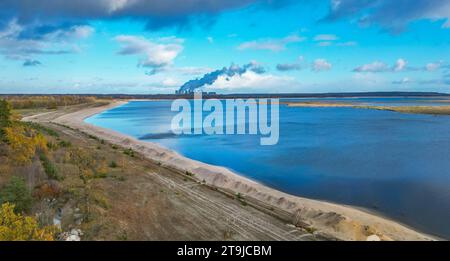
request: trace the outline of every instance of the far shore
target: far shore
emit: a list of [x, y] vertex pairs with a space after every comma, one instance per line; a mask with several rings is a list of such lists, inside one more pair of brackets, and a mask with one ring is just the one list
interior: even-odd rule
[[73, 112], [50, 112], [24, 117], [24, 121], [49, 122], [74, 129], [97, 137], [110, 143], [126, 148], [130, 148], [148, 158], [159, 163], [163, 166], [194, 174], [195, 179], [212, 187], [228, 192], [239, 194], [265, 209], [279, 209], [291, 215], [296, 221], [305, 223], [322, 233], [326, 234], [341, 240], [366, 240], [375, 238], [382, 240], [438, 240], [438, 238], [419, 232], [402, 224], [376, 214], [354, 207], [294, 196], [281, 192], [239, 175], [226, 168], [207, 164], [187, 158], [173, 151], [151, 142], [139, 140], [133, 137], [108, 129], [88, 124], [84, 120], [89, 117], [118, 106], [126, 104], [129, 100], [115, 100], [109, 104], [100, 106], [83, 108]]
[[418, 114], [448, 115], [450, 115], [450, 105], [443, 105], [411, 106], [385, 106], [371, 105], [367, 105], [356, 103], [343, 103], [335, 102], [337, 103], [329, 102], [322, 102], [318, 101], [316, 102], [281, 102], [281, 104], [284, 104], [290, 107], [299, 107], [332, 108], [336, 108], [340, 107], [343, 108], [348, 107], [358, 109], [364, 109], [381, 110], [397, 112], [403, 113]]

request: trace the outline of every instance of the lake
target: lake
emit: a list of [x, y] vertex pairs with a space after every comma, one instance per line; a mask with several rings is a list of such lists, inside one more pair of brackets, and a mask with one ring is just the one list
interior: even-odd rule
[[[266, 185], [294, 195], [362, 207], [383, 215], [425, 232], [450, 239], [450, 116], [417, 115], [383, 111], [348, 108], [307, 108], [280, 106], [280, 142], [274, 146], [260, 146], [260, 137], [249, 135], [173, 135], [170, 130], [171, 119], [176, 113], [170, 111], [171, 101], [132, 101], [127, 104], [112, 109], [86, 119], [88, 123], [112, 129], [150, 142], [154, 142], [174, 150], [187, 157], [207, 163], [226, 167], [242, 175]], [[321, 99], [326, 101], [353, 102], [381, 105], [419, 105], [446, 104], [450, 103], [431, 99], [383, 98], [345, 98], [341, 99]], [[319, 99], [300, 99], [304, 101], [316, 101]]]

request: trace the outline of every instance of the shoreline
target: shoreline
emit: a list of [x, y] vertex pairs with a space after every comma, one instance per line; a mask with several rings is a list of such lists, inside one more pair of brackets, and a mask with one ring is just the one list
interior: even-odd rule
[[[149, 159], [159, 162], [164, 166], [181, 171], [187, 171], [195, 174], [194, 178], [211, 186], [241, 194], [246, 198], [250, 198], [267, 205], [275, 207], [291, 214], [295, 218], [295, 222], [305, 223], [320, 232], [342, 240], [365, 240], [369, 237], [375, 235], [382, 240], [437, 240], [437, 238], [419, 232], [406, 226], [377, 214], [374, 214], [360, 208], [305, 198], [288, 194], [269, 187], [245, 177], [239, 175], [224, 167], [210, 165], [205, 163], [184, 157], [178, 153], [151, 142], [139, 140], [133, 137], [105, 128], [89, 124], [83, 121], [87, 118], [112, 108], [126, 104], [129, 101], [114, 101], [107, 105], [96, 107], [89, 107], [74, 112], [58, 115], [53, 119], [49, 119], [49, 122], [67, 126], [97, 137], [113, 144], [132, 149]], [[39, 121], [39, 114], [23, 118], [26, 121]]]

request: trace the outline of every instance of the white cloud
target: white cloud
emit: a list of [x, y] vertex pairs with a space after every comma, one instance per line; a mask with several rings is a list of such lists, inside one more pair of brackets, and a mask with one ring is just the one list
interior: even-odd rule
[[402, 71], [405, 70], [405, 69], [407, 65], [407, 61], [405, 61], [405, 60], [401, 58], [397, 60], [395, 65], [393, 69], [396, 72]]
[[437, 62], [435, 63], [430, 63], [426, 64], [425, 68], [426, 70], [431, 72], [440, 69], [441, 65], [441, 62]]
[[291, 77], [279, 76], [268, 74], [258, 74], [249, 70], [241, 75], [234, 75], [233, 77], [221, 76], [211, 85], [207, 85], [205, 88], [206, 91], [236, 92], [245, 92], [249, 91], [256, 92], [261, 92], [276, 93], [289, 91], [292, 89], [298, 88], [300, 84], [295, 78]]
[[317, 45], [321, 47], [327, 47], [332, 45], [332, 42], [326, 41], [328, 42], [319, 42]]
[[185, 41], [185, 39], [177, 37], [178, 36], [171, 35], [173, 36], [159, 37], [157, 40], [158, 42], [163, 43], [174, 43], [183, 44]]
[[118, 54], [123, 55], [140, 55], [141, 59], [138, 63], [139, 66], [148, 67], [153, 69], [152, 74], [172, 64], [176, 57], [182, 52], [183, 48], [178, 38], [165, 39], [157, 41], [152, 41], [140, 36], [124, 35], [119, 35], [114, 39], [121, 44], [121, 48]]
[[237, 49], [240, 50], [245, 50], [249, 49], [256, 50], [268, 50], [276, 52], [280, 51], [285, 50], [288, 44], [301, 42], [305, 40], [305, 38], [300, 36], [296, 34], [293, 34], [286, 37], [279, 39], [262, 39], [253, 41], [245, 42], [238, 46]]
[[336, 35], [332, 34], [319, 34], [314, 37], [314, 41], [334, 41], [339, 39]]
[[164, 86], [171, 87], [176, 87], [180, 86], [181, 83], [177, 80], [173, 78], [167, 77], [169, 78], [165, 78], [162, 82], [163, 87]]
[[335, 44], [338, 46], [354, 46], [358, 45], [358, 43], [354, 41], [349, 41], [345, 42]]
[[276, 69], [279, 71], [290, 71], [301, 70], [302, 68], [302, 64], [304, 60], [304, 58], [303, 56], [299, 56], [297, 60], [293, 63], [283, 63], [277, 64]]
[[207, 36], [207, 40], [210, 44], [214, 43], [214, 38], [210, 36], [208, 38]]
[[90, 37], [95, 31], [93, 27], [85, 25], [76, 25], [66, 29], [62, 29], [56, 30], [46, 35], [46, 38], [51, 39], [61, 40], [63, 41], [77, 39], [82, 39]]
[[391, 83], [396, 84], [402, 85], [403, 84], [408, 84], [412, 82], [410, 78], [406, 77], [402, 78], [402, 79], [398, 81], [394, 81]]
[[333, 34], [318, 34], [312, 39], [317, 42], [318, 42], [317, 45], [321, 47], [326, 47], [334, 45], [339, 46], [354, 46], [358, 44], [354, 41], [340, 42], [336, 42], [340, 39], [339, 38], [337, 35]]
[[373, 63], [363, 65], [358, 67], [353, 70], [355, 72], [385, 72], [390, 70], [389, 66], [382, 62], [378, 61], [371, 62]]
[[185, 75], [203, 75], [209, 72], [213, 71], [214, 70], [208, 67], [201, 67], [189, 66], [187, 67], [182, 67], [172, 68], [171, 71]]
[[333, 65], [326, 60], [324, 59], [317, 59], [313, 62], [312, 69], [313, 71], [318, 72], [331, 70], [332, 66]]
[[441, 68], [442, 62], [429, 63], [424, 66], [417, 67], [413, 66], [408, 66], [408, 62], [403, 58], [399, 58], [392, 67], [391, 67], [385, 63], [379, 61], [371, 62], [373, 63], [363, 65], [358, 67], [353, 70], [355, 72], [370, 72], [374, 73], [387, 72], [394, 72], [415, 71], [426, 71], [430, 72], [438, 70]]

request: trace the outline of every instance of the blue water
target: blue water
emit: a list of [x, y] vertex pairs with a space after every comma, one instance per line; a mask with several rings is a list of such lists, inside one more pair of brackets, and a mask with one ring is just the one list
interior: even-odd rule
[[[257, 181], [285, 192], [305, 197], [364, 207], [426, 232], [450, 239], [450, 116], [415, 115], [384, 111], [344, 108], [297, 108], [280, 105], [280, 140], [276, 146], [259, 146], [260, 137], [248, 135], [179, 136], [171, 135], [170, 125], [174, 112], [170, 111], [171, 101], [133, 101], [129, 103], [86, 119], [90, 123], [115, 130], [142, 139], [158, 143], [191, 158], [211, 164], [223, 166]], [[367, 102], [379, 104], [435, 104], [433, 100], [371, 98]], [[332, 99], [341, 102], [347, 99]]]

